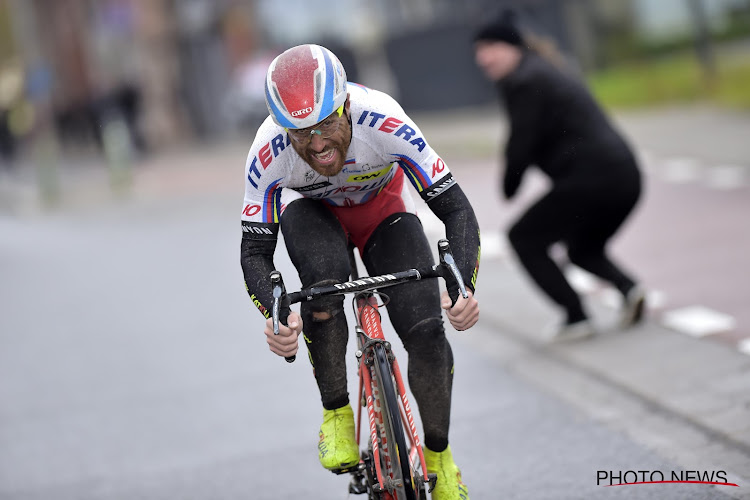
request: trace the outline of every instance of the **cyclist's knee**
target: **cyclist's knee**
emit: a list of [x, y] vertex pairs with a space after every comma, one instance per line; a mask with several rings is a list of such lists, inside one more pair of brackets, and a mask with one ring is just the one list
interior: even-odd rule
[[343, 302], [339, 301], [340, 302], [322, 301], [322, 300], [311, 303], [306, 307], [302, 307], [303, 322], [306, 315], [309, 321], [316, 323], [321, 323], [329, 321], [334, 318], [343, 313]]
[[402, 341], [406, 350], [409, 351], [416, 349], [430, 349], [436, 345], [446, 341], [445, 331], [442, 318], [440, 317], [430, 317], [416, 323], [401, 336]]
[[332, 316], [329, 312], [323, 311], [313, 311], [312, 314], [313, 321], [317, 321], [322, 322], [327, 320], [331, 318]]
[[[344, 312], [343, 305], [343, 297], [335, 295], [320, 298], [310, 302], [303, 303], [301, 307], [301, 313], [304, 321], [309, 322], [311, 326], [318, 324], [329, 322], [339, 316]], [[314, 284], [313, 286], [328, 285], [336, 281], [330, 280], [326, 280]]]

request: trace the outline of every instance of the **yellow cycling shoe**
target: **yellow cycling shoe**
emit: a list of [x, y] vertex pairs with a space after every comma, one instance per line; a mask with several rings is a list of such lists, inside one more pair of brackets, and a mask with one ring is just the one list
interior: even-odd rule
[[354, 415], [351, 406], [348, 404], [341, 408], [333, 410], [324, 410], [324, 419], [320, 428], [318, 449], [320, 462], [327, 470], [339, 470], [351, 467], [359, 463], [359, 452], [355, 437]]
[[443, 452], [434, 452], [425, 447], [423, 449], [426, 466], [428, 473], [433, 473], [437, 474], [437, 481], [431, 495], [432, 500], [469, 500], [468, 490], [466, 486], [462, 481], [460, 470], [454, 462], [451, 452], [450, 445]]

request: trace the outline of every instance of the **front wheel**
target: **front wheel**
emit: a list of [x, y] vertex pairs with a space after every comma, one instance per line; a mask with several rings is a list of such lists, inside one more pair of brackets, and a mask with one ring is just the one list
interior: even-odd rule
[[391, 498], [398, 500], [417, 500], [425, 496], [418, 497], [414, 489], [415, 482], [409, 460], [409, 451], [406, 442], [391, 367], [384, 347], [380, 345], [375, 347], [375, 377], [382, 396], [381, 401], [381, 411], [385, 436], [384, 437], [387, 444], [387, 453], [381, 453], [384, 457], [383, 463], [390, 463], [390, 472], [389, 476], [395, 485]]

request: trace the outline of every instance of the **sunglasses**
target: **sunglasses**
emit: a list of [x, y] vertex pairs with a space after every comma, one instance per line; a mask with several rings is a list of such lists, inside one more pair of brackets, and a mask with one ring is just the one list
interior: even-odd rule
[[340, 119], [344, 110], [344, 104], [324, 120], [313, 126], [301, 129], [285, 129], [289, 134], [292, 140], [301, 145], [306, 145], [311, 142], [313, 134], [317, 134], [325, 139], [329, 138], [336, 133], [339, 128], [341, 120]]

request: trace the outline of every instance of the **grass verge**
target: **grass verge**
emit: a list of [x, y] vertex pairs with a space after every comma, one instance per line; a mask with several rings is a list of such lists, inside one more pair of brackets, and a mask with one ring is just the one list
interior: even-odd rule
[[707, 77], [696, 57], [690, 52], [655, 60], [624, 64], [607, 70], [590, 74], [587, 79], [593, 93], [605, 107], [617, 109], [644, 107], [699, 101], [708, 101], [723, 106], [750, 111], [750, 58], [746, 52], [739, 55], [717, 57], [716, 74], [714, 78]]

